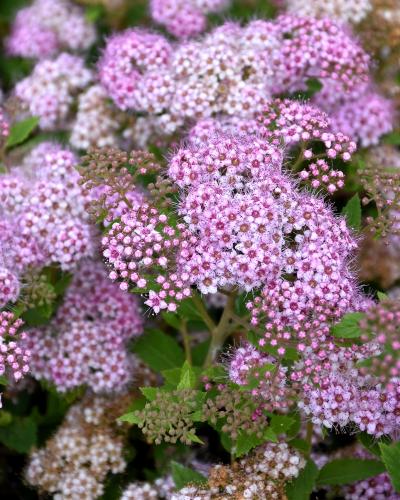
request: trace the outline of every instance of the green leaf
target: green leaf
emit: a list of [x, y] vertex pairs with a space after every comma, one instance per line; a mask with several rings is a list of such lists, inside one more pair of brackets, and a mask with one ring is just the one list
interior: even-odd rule
[[137, 413], [138, 412], [129, 412], [119, 417], [117, 420], [121, 422], [126, 422], [132, 424], [137, 424], [135, 425], [142, 423], [142, 420]]
[[377, 296], [380, 302], [382, 302], [388, 299], [388, 295], [386, 293], [379, 291], [377, 291]]
[[20, 453], [28, 453], [32, 447], [36, 445], [37, 439], [37, 425], [33, 418], [26, 417], [24, 418], [16, 418], [8, 425], [0, 428], [0, 440], [5, 446]]
[[241, 431], [232, 449], [232, 451], [236, 458], [240, 457], [248, 453], [252, 449], [264, 442], [264, 437], [259, 438], [255, 433], [249, 434], [245, 432]]
[[8, 383], [7, 377], [3, 374], [4, 375], [0, 375], [0, 384], [3, 385], [7, 385]]
[[292, 417], [285, 415], [276, 415], [274, 414], [271, 418], [271, 420], [270, 425], [272, 430], [278, 435], [283, 433], [287, 433], [292, 427], [296, 423], [296, 419]]
[[400, 441], [389, 445], [382, 443], [379, 444], [383, 461], [386, 467], [390, 477], [393, 486], [396, 492], [400, 493]]
[[138, 339], [134, 346], [133, 351], [148, 365], [154, 370], [158, 372], [169, 369], [182, 366], [185, 360], [184, 352], [179, 345], [173, 338], [161, 331], [153, 329], [155, 330], [147, 330], [143, 336]]
[[308, 460], [304, 469], [301, 470], [299, 476], [286, 486], [286, 493], [289, 500], [309, 500], [309, 499], [314, 488], [316, 480], [318, 476], [319, 472], [318, 468], [312, 460]]
[[361, 335], [361, 331], [359, 327], [359, 322], [363, 319], [364, 315], [363, 313], [349, 313], [344, 315], [340, 322], [334, 325], [332, 329], [332, 333], [334, 337], [341, 338], [345, 338], [349, 339], [353, 338], [357, 338]]
[[39, 117], [30, 117], [19, 122], [14, 123], [11, 127], [9, 136], [5, 146], [9, 148], [15, 146], [24, 142], [39, 123]]
[[52, 304], [43, 304], [45, 305], [35, 307], [26, 311], [22, 314], [22, 318], [27, 325], [32, 326], [39, 326], [44, 324], [48, 322], [53, 313], [54, 309]]
[[184, 389], [191, 389], [195, 387], [197, 379], [196, 375], [193, 369], [190, 364], [186, 360], [181, 369], [181, 372], [179, 384], [178, 383], [177, 389], [181, 390]]
[[347, 203], [342, 210], [342, 214], [346, 217], [348, 225], [352, 228], [356, 230], [360, 229], [361, 225], [361, 201], [357, 192]]
[[376, 456], [380, 459], [381, 455], [380, 444], [390, 444], [392, 439], [388, 436], [383, 436], [378, 439], [375, 437], [370, 435], [365, 432], [357, 433], [357, 438], [360, 443], [372, 454]]
[[162, 316], [166, 323], [176, 329], [179, 329], [181, 324], [181, 320], [178, 315], [171, 312], [164, 312], [163, 311]]
[[141, 387], [140, 390], [147, 400], [152, 401], [155, 399], [160, 389], [156, 387]]
[[203, 366], [205, 360], [207, 355], [210, 343], [210, 339], [208, 339], [196, 345], [192, 350], [192, 354], [193, 364], [196, 366]]
[[171, 368], [173, 369], [164, 370], [161, 372], [163, 376], [167, 383], [175, 389], [178, 385], [181, 377], [181, 369], [179, 368]]
[[328, 463], [321, 469], [317, 481], [317, 485], [340, 485], [352, 483], [373, 477], [385, 471], [385, 467], [382, 462], [375, 460], [349, 459], [338, 459]]
[[310, 444], [305, 440], [300, 438], [296, 438], [291, 440], [290, 441], [290, 446], [291, 446], [304, 453], [305, 454], [309, 454], [310, 450]]
[[200, 444], [204, 444], [204, 443], [195, 433], [189, 432], [185, 434], [188, 439], [193, 442]]
[[0, 426], [8, 426], [12, 421], [13, 417], [11, 413], [7, 411], [3, 410], [1, 410], [0, 413]]
[[274, 431], [269, 427], [265, 430], [264, 435], [264, 440], [266, 440], [274, 442], [278, 442], [278, 438]]
[[171, 465], [171, 472], [177, 491], [189, 484], [197, 484], [201, 485], [207, 483], [207, 479], [203, 475], [196, 471], [172, 460]]
[[179, 316], [184, 318], [187, 320], [202, 321], [202, 318], [197, 309], [193, 301], [193, 299], [189, 298], [186, 299], [180, 302], [179, 306], [178, 311]]

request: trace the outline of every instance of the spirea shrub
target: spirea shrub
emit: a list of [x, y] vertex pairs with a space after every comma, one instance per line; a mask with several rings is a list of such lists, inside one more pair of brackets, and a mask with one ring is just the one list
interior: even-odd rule
[[57, 500], [133, 499], [196, 500], [400, 499], [400, 292], [399, 34], [396, 29], [398, 10], [392, 0], [338, 1], [199, 1], [164, 0], [138, 1], [6, 0], [0, 7], [0, 30], [4, 37], [4, 54], [0, 56], [1, 77], [0, 124], [0, 463], [4, 466], [0, 486], [4, 498], [53, 498]]

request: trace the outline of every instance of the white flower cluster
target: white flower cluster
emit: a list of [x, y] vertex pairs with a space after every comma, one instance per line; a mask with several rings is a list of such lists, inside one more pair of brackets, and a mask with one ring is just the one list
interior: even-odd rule
[[40, 61], [35, 67], [31, 75], [19, 82], [15, 88], [15, 94], [29, 111], [31, 115], [40, 117], [40, 126], [44, 129], [50, 130], [63, 125], [68, 116], [75, 101], [75, 97], [92, 79], [92, 72], [84, 66], [84, 59], [63, 52], [56, 59]]
[[157, 479], [154, 483], [144, 482], [136, 482], [129, 484], [122, 494], [121, 500], [148, 500], [169, 499], [175, 486], [171, 476], [166, 476]]
[[369, 13], [372, 10], [373, 6], [370, 0], [287, 0], [287, 10], [292, 13], [300, 16], [321, 17], [327, 17], [331, 19], [335, 19], [353, 24], [359, 24]]
[[123, 435], [118, 433], [111, 423], [106, 424], [107, 400], [100, 398], [95, 398], [88, 401], [84, 400], [71, 408], [63, 423], [56, 433], [47, 443], [45, 447], [32, 453], [25, 474], [27, 481], [43, 492], [52, 494], [55, 500], [92, 500], [103, 494], [103, 483], [108, 473], [120, 473], [125, 469], [126, 463], [123, 457]]
[[187, 486], [172, 496], [172, 500], [218, 500], [224, 498], [231, 498], [236, 500], [251, 499], [257, 500], [261, 499], [278, 500], [284, 498], [284, 488], [286, 483], [297, 477], [300, 471], [305, 465], [305, 459], [296, 451], [292, 449], [285, 443], [268, 443], [260, 447], [231, 467], [217, 465], [211, 470], [208, 482], [208, 488], [200, 488], [193, 486]]
[[93, 85], [79, 96], [77, 112], [75, 121], [72, 127], [70, 142], [72, 146], [78, 149], [88, 149], [91, 147], [101, 147], [116, 146], [118, 143], [117, 133], [120, 127], [119, 115], [121, 115], [109, 101], [103, 88], [99, 85]]

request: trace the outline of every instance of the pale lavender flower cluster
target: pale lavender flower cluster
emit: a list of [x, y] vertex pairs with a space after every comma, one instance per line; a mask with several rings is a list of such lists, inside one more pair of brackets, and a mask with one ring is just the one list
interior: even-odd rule
[[395, 113], [393, 103], [388, 99], [371, 90], [362, 94], [354, 100], [350, 100], [338, 108], [331, 111], [331, 119], [334, 130], [341, 131], [359, 142], [362, 147], [368, 147], [373, 145], [377, 145], [382, 136], [392, 131], [395, 121]]
[[64, 126], [68, 119], [72, 107], [76, 100], [76, 96], [89, 84], [92, 78], [92, 73], [85, 66], [82, 58], [65, 53], [61, 53], [54, 59], [45, 60], [38, 62], [30, 76], [17, 83], [15, 87], [15, 95], [22, 103], [24, 109], [28, 110], [31, 115], [40, 117], [40, 127], [49, 130]]
[[150, 0], [150, 10], [153, 20], [157, 23], [164, 26], [174, 36], [180, 38], [185, 38], [197, 35], [206, 29], [207, 19], [207, 14], [220, 12], [229, 6], [231, 0]]
[[24, 347], [27, 336], [26, 332], [20, 330], [23, 324], [22, 320], [15, 317], [13, 313], [3, 310], [0, 314], [0, 376], [6, 375], [9, 376], [17, 382], [23, 378], [29, 371], [30, 351]]
[[90, 261], [84, 261], [76, 272], [73, 281], [57, 314], [48, 326], [31, 330], [27, 343], [32, 355], [32, 373], [35, 378], [42, 379], [54, 384], [58, 390], [63, 392], [86, 384], [96, 393], [122, 391], [132, 380], [137, 364], [136, 358], [128, 352], [127, 345], [130, 339], [142, 333], [143, 325], [137, 298], [122, 292], [108, 280], [106, 272], [101, 263]]
[[373, 10], [373, 2], [370, 0], [284, 0], [284, 3], [287, 8], [288, 12], [301, 16], [320, 17], [326, 17], [353, 24], [358, 24]]
[[292, 16], [282, 16], [273, 21], [254, 21], [243, 27], [235, 23], [226, 23], [198, 40], [186, 42], [173, 46], [163, 36], [139, 29], [131, 29], [110, 38], [99, 64], [100, 81], [119, 109], [136, 111], [147, 115], [148, 125], [163, 134], [172, 134], [188, 121], [203, 119], [219, 114], [238, 117], [251, 118], [258, 114], [271, 96], [277, 93], [290, 92], [305, 88], [307, 80], [312, 77], [331, 83], [338, 93], [345, 93], [363, 83], [367, 77], [369, 58], [351, 36], [331, 21], [296, 18]]
[[67, 0], [35, 0], [31, 6], [19, 10], [13, 25], [11, 33], [6, 42], [6, 48], [11, 55], [39, 59], [46, 58], [64, 50], [78, 51], [87, 49], [94, 43], [96, 36], [94, 26], [87, 21], [81, 8]]
[[118, 119], [120, 114], [109, 100], [104, 89], [100, 85], [96, 84], [91, 86], [80, 95], [78, 99], [76, 117], [72, 125], [71, 130], [70, 143], [74, 148], [86, 150], [92, 147], [101, 147], [115, 146], [119, 143], [117, 135], [121, 125]]
[[40, 267], [58, 262], [63, 270], [72, 270], [82, 258], [93, 255], [96, 247], [95, 238], [95, 229], [90, 226], [86, 206], [89, 200], [78, 183], [79, 175], [75, 169], [78, 160], [73, 153], [53, 143], [42, 143], [27, 156], [21, 166], [15, 167], [7, 174], [0, 177], [0, 306], [10, 301], [15, 301], [19, 292], [19, 277], [30, 267]]

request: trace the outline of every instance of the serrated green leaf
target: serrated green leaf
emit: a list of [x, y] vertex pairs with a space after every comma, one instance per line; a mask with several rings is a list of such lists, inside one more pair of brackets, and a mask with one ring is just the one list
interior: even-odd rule
[[393, 486], [396, 492], [400, 493], [400, 441], [389, 445], [382, 443], [379, 445], [381, 452], [382, 459], [385, 465], [390, 477]]
[[129, 412], [119, 417], [117, 420], [121, 422], [125, 422], [138, 425], [138, 424], [142, 423], [142, 419], [139, 416], [137, 412]]
[[264, 436], [263, 436], [265, 440], [273, 442], [278, 442], [278, 438], [274, 431], [269, 426], [264, 432]]
[[170, 336], [159, 330], [147, 330], [143, 336], [138, 339], [134, 345], [133, 350], [142, 360], [154, 370], [158, 372], [169, 369], [182, 366], [185, 360], [184, 352], [176, 341]]
[[355, 230], [359, 230], [361, 226], [361, 201], [357, 192], [347, 203], [342, 210], [342, 214], [346, 217], [348, 225]]
[[156, 387], [141, 387], [140, 390], [147, 400], [151, 401], [155, 400], [156, 397], [160, 389]]
[[362, 432], [357, 434], [357, 438], [360, 443], [372, 454], [376, 456], [380, 459], [381, 457], [380, 443], [386, 444], [390, 444], [392, 439], [388, 436], [384, 436], [378, 439], [376, 437], [366, 433], [367, 432]]
[[13, 124], [10, 129], [10, 133], [7, 141], [5, 146], [9, 148], [20, 144], [26, 140], [39, 123], [39, 117], [30, 117], [18, 122]]
[[37, 425], [33, 418], [27, 417], [23, 418], [16, 418], [8, 425], [0, 428], [0, 440], [5, 446], [18, 452], [19, 453], [28, 453], [32, 447], [36, 445], [37, 439]]
[[235, 457], [238, 458], [248, 453], [252, 449], [264, 442], [264, 437], [257, 437], [255, 433], [251, 434], [241, 431], [239, 434], [237, 439], [232, 448], [232, 451]]
[[54, 308], [53, 304], [43, 304], [45, 305], [35, 307], [27, 310], [28, 311], [23, 312], [22, 317], [23, 321], [29, 326], [39, 326], [44, 324], [48, 322], [54, 312]]
[[192, 432], [189, 432], [184, 435], [189, 439], [189, 440], [195, 443], [204, 444], [204, 443], [196, 434]]
[[171, 465], [171, 472], [177, 491], [189, 484], [197, 484], [201, 485], [206, 483], [207, 479], [203, 475], [196, 471], [172, 460]]
[[304, 469], [301, 470], [297, 478], [296, 478], [286, 486], [286, 493], [289, 500], [309, 500], [309, 499], [314, 488], [316, 480], [318, 476], [319, 472], [318, 468], [312, 460], [308, 460]]
[[203, 375], [207, 377], [211, 380], [214, 380], [218, 382], [221, 382], [227, 379], [227, 372], [226, 368], [222, 365], [214, 365], [204, 370]]
[[270, 425], [271, 429], [278, 435], [283, 433], [287, 433], [296, 422], [296, 419], [287, 415], [276, 415], [274, 414], [271, 418]]
[[348, 484], [373, 477], [385, 471], [385, 467], [382, 462], [375, 460], [349, 459], [338, 459], [328, 463], [321, 469], [317, 479], [317, 485], [339, 485]]
[[334, 337], [348, 339], [357, 338], [361, 335], [361, 331], [359, 326], [359, 322], [363, 319], [364, 315], [365, 314], [357, 312], [355, 313], [349, 313], [344, 315], [339, 323], [335, 324], [332, 328], [332, 333]]
[[181, 368], [171, 368], [173, 369], [163, 370], [161, 373], [163, 376], [165, 380], [171, 387], [171, 388], [175, 388], [178, 386], [181, 376]]
[[192, 367], [186, 360], [181, 369], [180, 379], [179, 383], [177, 387], [178, 390], [187, 389], [191, 389], [195, 387], [197, 379], [196, 375]]

